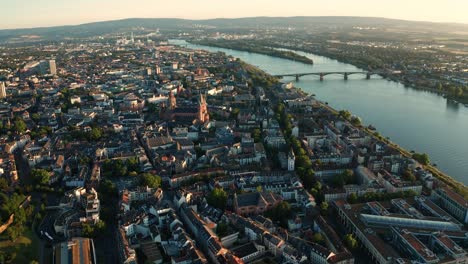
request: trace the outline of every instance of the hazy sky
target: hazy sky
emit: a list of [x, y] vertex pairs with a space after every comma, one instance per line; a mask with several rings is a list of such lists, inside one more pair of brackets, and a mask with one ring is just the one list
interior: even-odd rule
[[0, 29], [76, 24], [98, 21], [137, 17], [171, 17], [195, 19], [217, 18], [222, 17], [228, 18], [258, 16], [369, 16], [441, 22], [455, 22], [468, 23], [468, 0], [0, 0]]

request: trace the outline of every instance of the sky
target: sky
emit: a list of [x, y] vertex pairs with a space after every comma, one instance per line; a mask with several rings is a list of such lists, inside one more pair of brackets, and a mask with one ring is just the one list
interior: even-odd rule
[[70, 25], [100, 21], [130, 18], [180, 18], [193, 19], [230, 18], [260, 16], [366, 16], [437, 22], [451, 22], [468, 23], [468, 0], [0, 0], [0, 29], [42, 27], [47, 26]]

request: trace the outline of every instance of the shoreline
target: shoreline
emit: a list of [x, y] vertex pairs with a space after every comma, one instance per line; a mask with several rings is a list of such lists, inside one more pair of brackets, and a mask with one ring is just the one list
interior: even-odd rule
[[[468, 197], [468, 186], [461, 182], [457, 180], [430, 164], [428, 165], [421, 165], [423, 168], [432, 173], [435, 178], [438, 179], [452, 188], [458, 193], [466, 198]], [[407, 150], [394, 142], [386, 138], [382, 134], [380, 138], [374, 134], [378, 130], [371, 130], [365, 126], [361, 125], [356, 127], [370, 136], [375, 139], [383, 142], [389, 145], [393, 148], [400, 152], [400, 154], [408, 158], [412, 158], [412, 153]], [[323, 107], [327, 109], [331, 112], [337, 115], [340, 113], [337, 110], [325, 103], [320, 100], [316, 99], [320, 104]], [[313, 96], [308, 93], [298, 89], [300, 87], [293, 87], [296, 91], [304, 96]]]
[[[468, 198], [468, 186], [461, 182], [455, 179], [449, 175], [443, 172], [436, 167], [431, 164], [427, 165], [421, 165], [423, 168], [432, 173], [433, 177], [447, 185], [455, 191], [466, 198]], [[382, 135], [379, 137], [374, 134], [378, 130], [371, 130], [365, 126], [361, 125], [356, 127], [370, 136], [375, 139], [381, 141], [400, 152], [401, 155], [405, 157], [412, 158], [412, 153], [394, 142], [386, 138]], [[320, 104], [323, 107], [327, 109], [331, 112], [338, 115], [338, 111], [332, 107], [318, 99], [316, 99]], [[257, 71], [264, 75], [274, 78], [274, 77], [256, 66], [252, 65], [248, 63], [243, 62], [250, 66]], [[297, 92], [303, 96], [314, 96], [304, 91], [298, 87], [293, 87]], [[281, 100], [279, 97], [277, 100]]]
[[[446, 184], [462, 195], [468, 198], [468, 187], [463, 183], [457, 180], [445, 173], [441, 171], [437, 168], [431, 165], [426, 165], [422, 166], [433, 174], [433, 176]], [[366, 127], [362, 126], [358, 128], [367, 133], [372, 137], [382, 141], [385, 143], [390, 145], [400, 152], [403, 156], [412, 158], [411, 152], [410, 152], [397, 144], [389, 140], [382, 136], [382, 138], [378, 138], [372, 133], [376, 131], [369, 131]], [[403, 83], [388, 77], [386, 77], [385, 80], [393, 81], [404, 85], [409, 88], [417, 90], [431, 92], [436, 93], [442, 96], [443, 94], [438, 91], [426, 89], [420, 89], [406, 85]], [[245, 62], [246, 64], [251, 66], [263, 74], [276, 79], [279, 83], [281, 80], [274, 77], [270, 74], [259, 68], [251, 64]], [[320, 104], [328, 109], [334, 113], [338, 113], [338, 111], [320, 100], [318, 100]], [[306, 51], [302, 51], [305, 52], [310, 53], [318, 56], [322, 56], [327, 58], [336, 60], [343, 63], [347, 63], [337, 59], [328, 57], [323, 55], [313, 53]], [[295, 87], [295, 89], [304, 96], [311, 96], [312, 94], [296, 89], [299, 87]], [[230, 49], [230, 48], [221, 47], [210, 45], [197, 44], [197, 45], [213, 47], [217, 48], [221, 48]], [[363, 68], [355, 65], [353, 65], [361, 69]], [[270, 56], [265, 54], [260, 54], [263, 55]], [[444, 98], [450, 99], [444, 96]], [[194, 43], [187, 41], [192, 44]]]
[[[401, 75], [388, 75], [384, 76], [380, 75], [385, 80], [393, 81], [403, 85], [406, 87], [416, 90], [423, 91], [427, 91], [441, 96], [449, 100], [459, 103], [468, 107], [468, 98], [464, 100], [464, 98], [456, 98], [452, 96], [447, 92], [441, 91], [435, 88], [431, 88], [423, 85], [418, 85], [413, 83], [409, 81], [404, 80]], [[357, 63], [353, 63], [340, 57], [333, 56], [327, 53], [323, 53], [315, 51], [308, 49], [296, 47], [293, 49], [290, 47], [274, 44], [275, 48], [285, 49], [294, 52], [298, 52], [296, 51], [303, 52], [313, 54], [313, 55], [325, 57], [329, 59], [335, 60], [339, 62], [352, 65], [360, 69], [367, 71], [371, 71], [367, 66]]]
[[[419, 91], [424, 91], [436, 94], [444, 98], [453, 102], [461, 104], [464, 106], [468, 107], [468, 99], [464, 100], [461, 98], [456, 98], [452, 96], [448, 93], [437, 89], [415, 84], [409, 81], [406, 81], [401, 77], [393, 75], [378, 75], [386, 80], [395, 82], [405, 86], [405, 87], [413, 89]], [[352, 65], [362, 70], [367, 71], [371, 71], [364, 65], [356, 64], [340, 58], [331, 55], [327, 53], [322, 53], [302, 48], [297, 47], [293, 49], [289, 47], [284, 46], [270, 43], [271, 47], [286, 50], [301, 56], [296, 51], [308, 53], [318, 56], [321, 56], [330, 59], [335, 60], [339, 62]], [[275, 56], [271, 54], [255, 52], [256, 51], [250, 51], [245, 49], [229, 47], [218, 44], [216, 45], [212, 43], [199, 43], [191, 41], [186, 41], [192, 44], [200, 45], [205, 46], [228, 49], [253, 53], [285, 59], [292, 60], [292, 61], [301, 62], [287, 57]]]
[[314, 64], [313, 60], [305, 56], [300, 55], [293, 51], [283, 51], [268, 47], [264, 46], [253, 47], [251, 46], [245, 46], [245, 48], [242, 48], [235, 44], [238, 44], [234, 42], [233, 43], [234, 46], [227, 46], [222, 43], [215, 43], [208, 41], [206, 42], [202, 40], [186, 40], [188, 43], [196, 45], [208, 46], [213, 47], [240, 51], [259, 54], [273, 57], [278, 58], [290, 60], [310, 65]]

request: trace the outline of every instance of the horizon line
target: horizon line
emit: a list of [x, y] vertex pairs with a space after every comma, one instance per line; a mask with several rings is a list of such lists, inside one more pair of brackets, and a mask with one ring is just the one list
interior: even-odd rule
[[332, 18], [367, 18], [382, 19], [400, 21], [420, 23], [448, 24], [456, 24], [461, 25], [468, 26], [468, 23], [460, 22], [433, 21], [419, 20], [413, 20], [397, 18], [382, 17], [368, 16], [251, 16], [249, 17], [224, 17], [202, 18], [194, 19], [190, 18], [170, 17], [132, 17], [120, 18], [105, 20], [99, 20], [81, 23], [73, 24], [65, 24], [45, 26], [31, 27], [5, 28], [0, 28], [0, 31], [17, 30], [22, 30], [41, 29], [59, 27], [70, 27], [86, 25], [90, 24], [107, 22], [128, 20], [135, 19], [174, 19], [190, 21], [198, 21], [219, 20], [223, 19], [228, 20], [232, 20], [254, 18], [323, 18], [327, 17]]

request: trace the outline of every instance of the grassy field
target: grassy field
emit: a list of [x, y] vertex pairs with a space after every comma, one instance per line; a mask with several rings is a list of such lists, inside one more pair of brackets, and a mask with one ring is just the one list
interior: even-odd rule
[[5, 255], [10, 254], [14, 254], [15, 256], [11, 263], [23, 263], [27, 264], [34, 260], [39, 262], [39, 238], [34, 234], [32, 230], [28, 228], [23, 235], [18, 238], [15, 242], [11, 242], [4, 233], [0, 237], [0, 252]]

